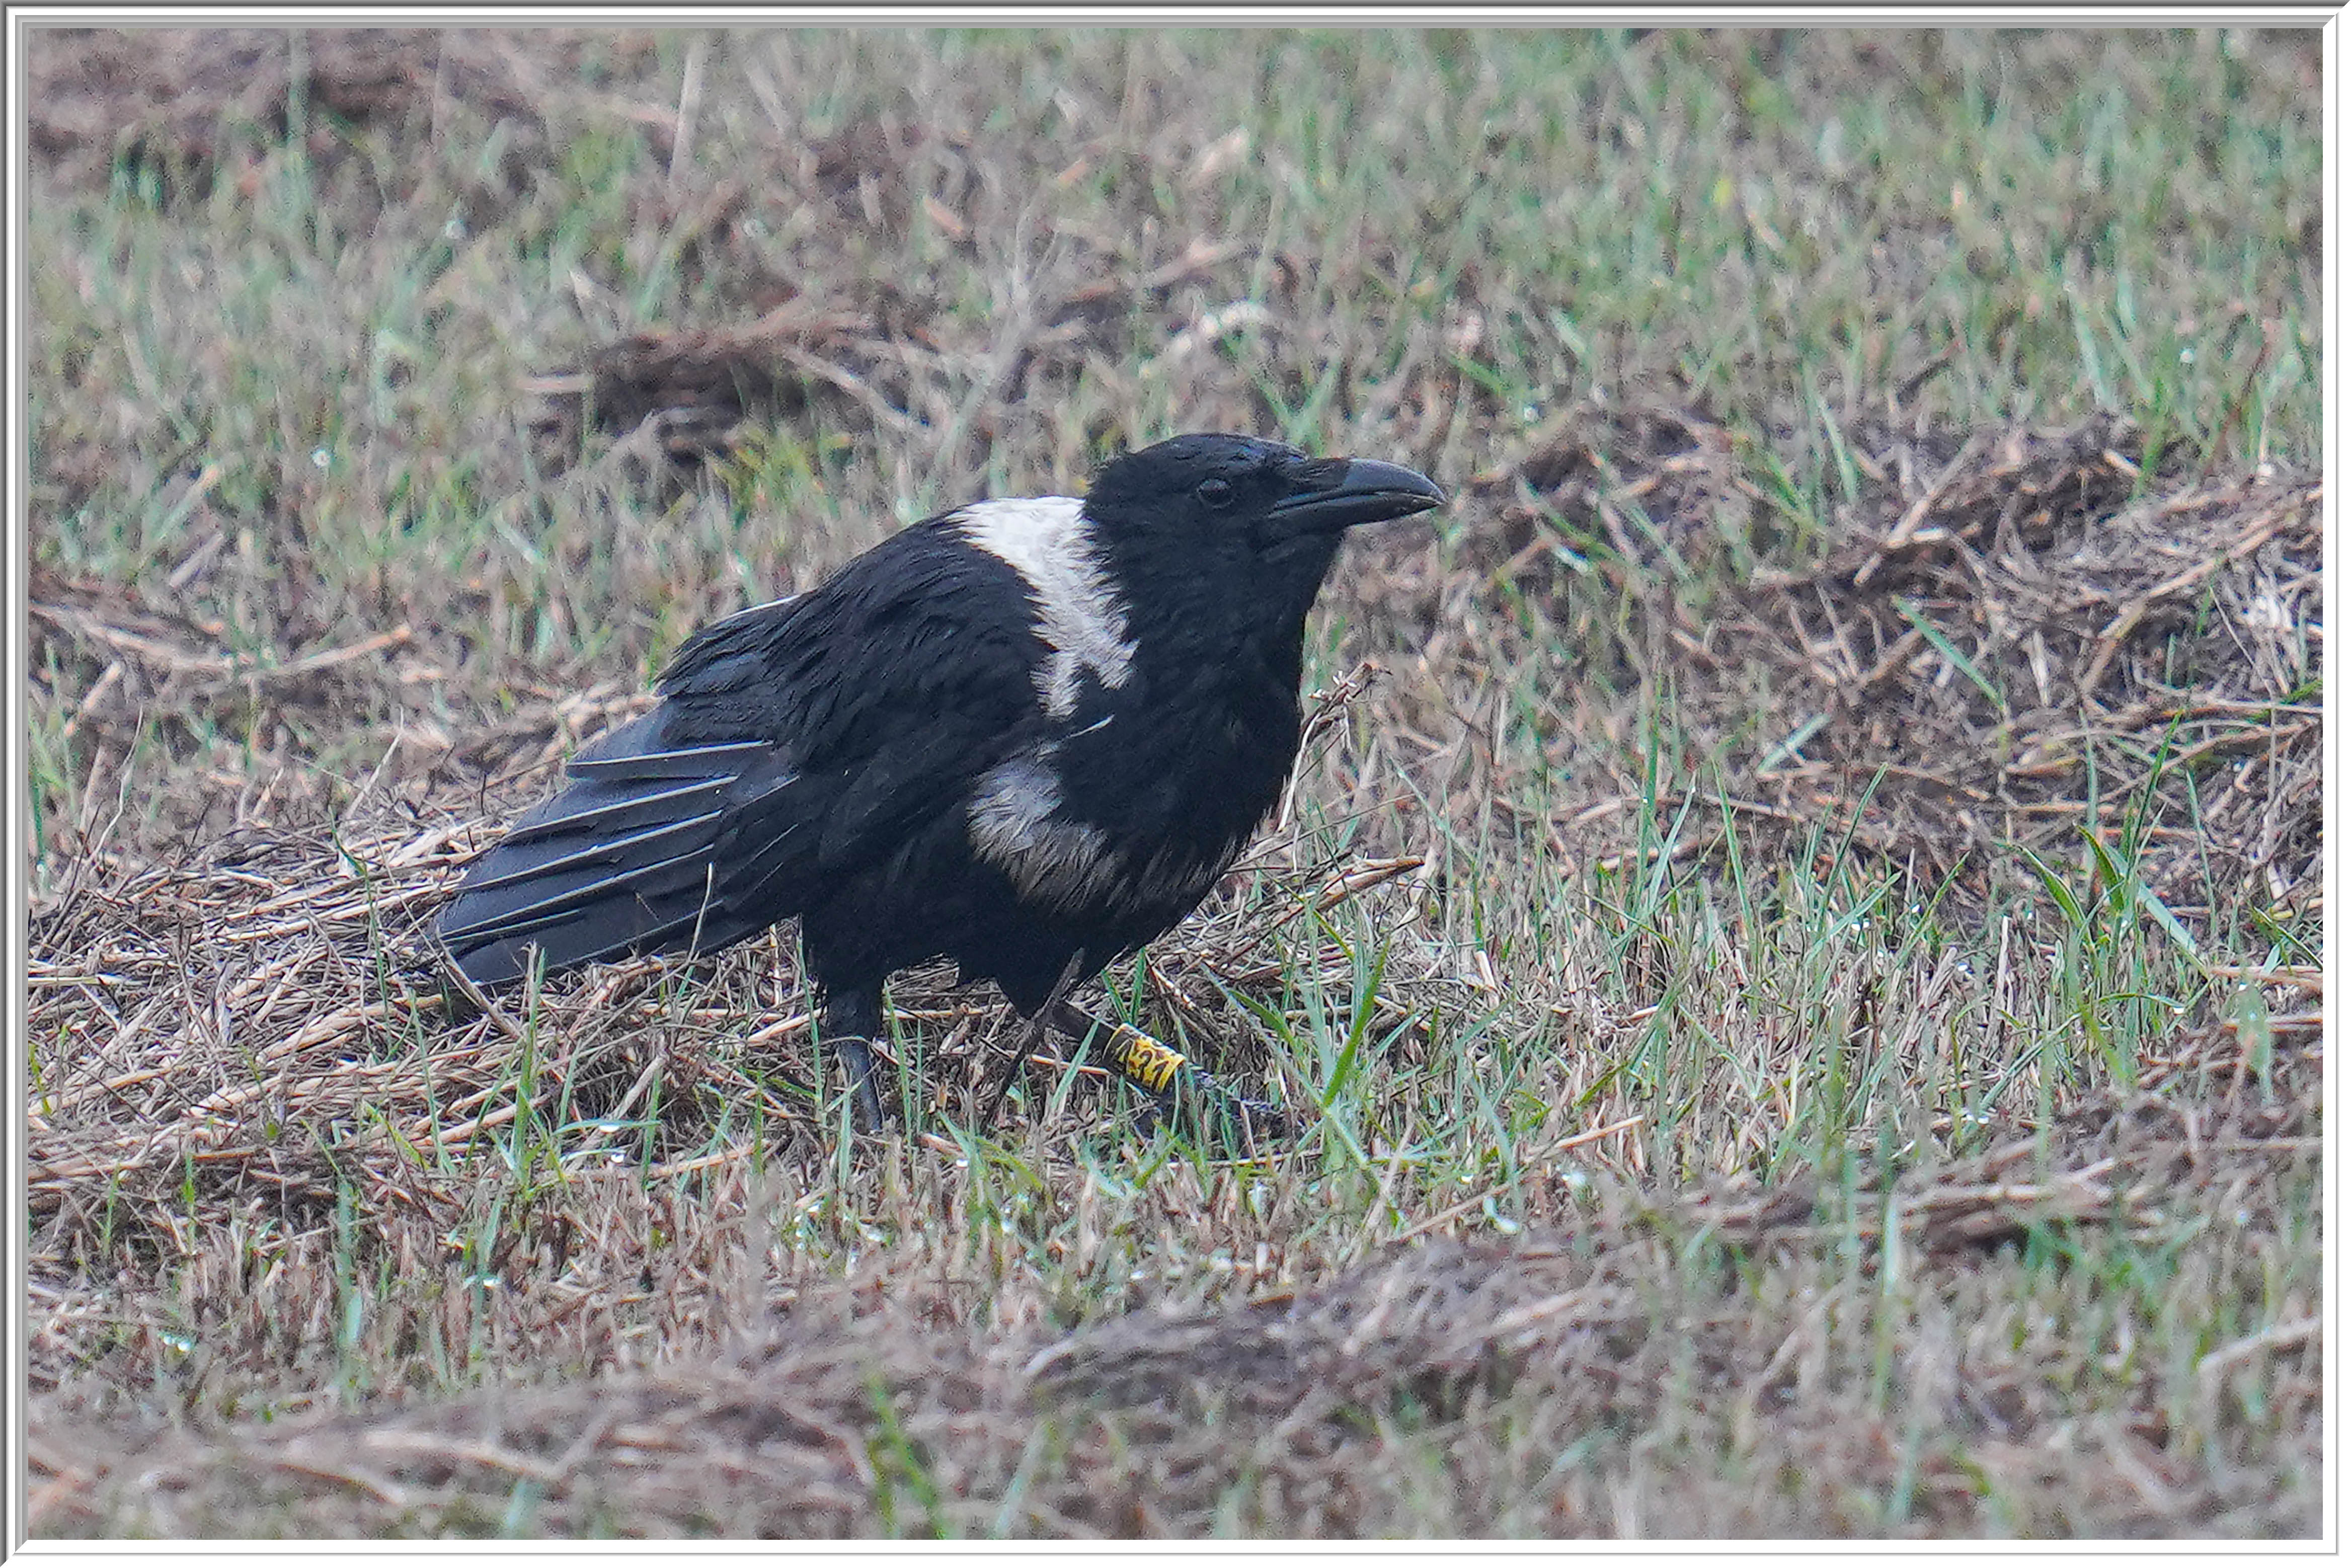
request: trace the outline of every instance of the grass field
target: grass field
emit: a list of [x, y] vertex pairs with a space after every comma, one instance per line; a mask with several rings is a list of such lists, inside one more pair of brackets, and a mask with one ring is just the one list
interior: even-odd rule
[[[2315, 33], [1003, 32], [33, 34], [30, 53], [30, 1524], [35, 1536], [2304, 1536], [2323, 1521], [2319, 35]], [[808, 584], [900, 525], [983, 491], [1068, 490], [1120, 445], [1218, 427], [1413, 464], [1456, 492], [1447, 511], [1353, 542], [1308, 633], [1312, 733], [1280, 816], [1197, 916], [1081, 995], [1293, 1108], [1299, 1138], [1241, 1161], [1151, 1131], [1085, 1061], [1032, 1063], [1004, 1124], [973, 1124], [1012, 1021], [995, 995], [917, 972], [892, 989], [904, 1115], [886, 1138], [851, 1140], [820, 1075], [790, 930], [705, 966], [610, 966], [460, 1022], [429, 962], [429, 920], [460, 868], [706, 619]]]

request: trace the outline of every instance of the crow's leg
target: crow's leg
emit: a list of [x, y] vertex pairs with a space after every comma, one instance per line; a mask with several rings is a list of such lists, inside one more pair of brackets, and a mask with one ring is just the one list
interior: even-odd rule
[[874, 985], [826, 993], [821, 1009], [825, 1046], [838, 1054], [846, 1068], [859, 1130], [867, 1133], [880, 1132], [882, 1120], [871, 1043], [883, 1039], [883, 1022], [881, 988]]
[[980, 1124], [992, 1125], [1020, 1068], [1040, 1041], [1044, 1032], [1081, 971], [1085, 956], [1082, 949], [1071, 954], [1044, 1000], [1025, 1020], [1013, 1051], [995, 1085]]
[[1140, 1030], [1123, 1024], [1102, 1024], [1063, 998], [1045, 1009], [1055, 1027], [1080, 1041], [1099, 1028], [1110, 1037], [1102, 1058], [1111, 1069], [1149, 1094], [1158, 1113], [1182, 1112], [1225, 1143], [1248, 1147], [1260, 1135], [1287, 1136], [1292, 1129], [1286, 1110], [1276, 1103], [1240, 1097], [1212, 1075], [1196, 1067], [1180, 1052]]

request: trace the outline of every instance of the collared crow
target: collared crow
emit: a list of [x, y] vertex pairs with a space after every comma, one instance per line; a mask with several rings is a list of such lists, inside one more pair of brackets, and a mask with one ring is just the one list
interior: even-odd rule
[[798, 915], [805, 961], [869, 1129], [881, 1115], [865, 1042], [882, 1037], [883, 981], [897, 968], [943, 956], [966, 980], [989, 978], [1032, 1020], [1077, 977], [1158, 936], [1196, 908], [1277, 802], [1300, 746], [1302, 626], [1348, 528], [1439, 507], [1445, 493], [1417, 472], [1384, 462], [1311, 457], [1290, 446], [1232, 434], [1187, 434], [1113, 459], [1082, 497], [980, 500], [910, 527], [855, 559], [816, 591], [740, 612], [694, 634], [659, 681], [660, 705], [577, 754], [563, 792], [527, 813], [469, 872], [437, 926], [463, 974], [486, 987], [517, 979], [537, 956], [549, 972], [627, 954], [718, 950]]

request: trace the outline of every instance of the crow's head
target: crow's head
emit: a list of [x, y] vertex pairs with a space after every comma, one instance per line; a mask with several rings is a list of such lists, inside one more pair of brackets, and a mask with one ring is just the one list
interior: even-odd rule
[[1357, 525], [1406, 517], [1444, 504], [1445, 492], [1420, 474], [1396, 465], [1367, 460], [1318, 458], [1280, 443], [1229, 434], [1204, 434], [1180, 436], [1113, 459], [1100, 470], [1087, 494], [1085, 510], [1102, 543], [1128, 570], [1130, 591], [1190, 578], [1276, 612], [1277, 618], [1302, 617], [1329, 569], [1344, 531]]

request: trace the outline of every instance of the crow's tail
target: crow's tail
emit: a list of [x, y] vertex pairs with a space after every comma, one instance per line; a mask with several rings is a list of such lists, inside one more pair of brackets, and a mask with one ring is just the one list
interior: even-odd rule
[[537, 948], [549, 974], [599, 959], [657, 951], [714, 951], [766, 928], [774, 919], [729, 907], [726, 895], [728, 873], [717, 852], [722, 831], [737, 816], [747, 785], [776, 767], [776, 753], [765, 741], [673, 747], [661, 742], [657, 711], [614, 731], [569, 763], [570, 787], [525, 816], [472, 870], [439, 918], [437, 931], [464, 973], [478, 985], [493, 986], [520, 977]]

